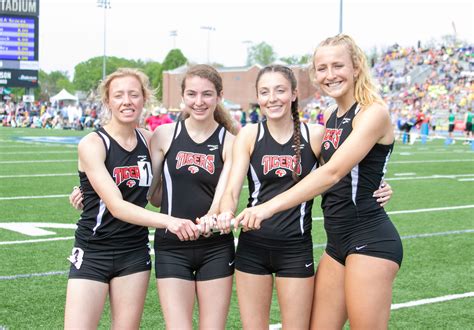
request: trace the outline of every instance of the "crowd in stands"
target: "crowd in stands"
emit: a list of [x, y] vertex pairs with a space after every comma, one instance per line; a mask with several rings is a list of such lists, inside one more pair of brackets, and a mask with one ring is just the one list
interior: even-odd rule
[[[456, 117], [455, 130], [464, 130], [466, 113], [471, 113], [474, 101], [474, 51], [472, 45], [453, 47], [444, 46], [432, 47], [401, 47], [395, 44], [377, 59], [372, 59], [373, 73], [379, 83], [383, 96], [391, 111], [393, 124], [396, 130], [409, 133], [411, 129], [420, 129], [425, 122], [429, 130], [442, 129], [447, 131], [449, 111]], [[29, 111], [23, 102], [15, 104], [8, 101], [0, 105], [0, 122], [3, 126], [20, 127], [33, 127], [65, 129], [97, 128], [100, 122], [98, 114], [100, 105], [93, 103], [62, 103], [54, 104], [44, 103], [30, 106]], [[323, 123], [323, 111], [329, 104], [329, 100], [317, 93], [315, 97], [303, 107], [301, 112], [302, 120], [313, 123]], [[156, 108], [148, 112], [143, 124], [152, 130], [158, 125], [175, 119], [175, 113], [166, 113], [166, 108]], [[244, 112], [236, 119], [243, 126], [248, 122], [258, 121], [262, 116], [254, 107], [248, 114]]]
[[[450, 112], [455, 115], [456, 123], [455, 129], [463, 131], [466, 126], [466, 118], [473, 118], [467, 114], [472, 113], [474, 98], [474, 50], [472, 45], [456, 47], [449, 47], [443, 46], [427, 48], [403, 48], [398, 45], [394, 45], [384, 53], [380, 59], [372, 61], [373, 73], [380, 86], [382, 95], [392, 114], [392, 121], [396, 130], [409, 133], [413, 127], [420, 134], [428, 134], [427, 129], [434, 133], [436, 129], [448, 130], [448, 119]], [[303, 112], [303, 117], [311, 122], [316, 122], [315, 114], [328, 105], [324, 96], [318, 96], [306, 106]]]
[[23, 102], [15, 103], [9, 101], [0, 105], [0, 121], [3, 126], [16, 127], [44, 128], [55, 129], [72, 129], [81, 130], [85, 128], [93, 128], [98, 127], [99, 123], [98, 112], [98, 104], [71, 103], [59, 102], [56, 104], [45, 103], [33, 104], [28, 105]]

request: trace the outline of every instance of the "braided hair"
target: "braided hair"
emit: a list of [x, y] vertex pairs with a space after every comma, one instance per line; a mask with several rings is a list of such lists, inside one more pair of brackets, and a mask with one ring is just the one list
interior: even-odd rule
[[[299, 178], [297, 172], [301, 159], [301, 147], [300, 149], [301, 142], [300, 138], [301, 134], [300, 125], [300, 120], [298, 108], [298, 99], [297, 96], [293, 102], [292, 100], [291, 107], [291, 113], [293, 121], [294, 126], [293, 135], [293, 146], [295, 154], [294, 160], [292, 166], [292, 176], [295, 181], [299, 181]], [[256, 83], [256, 89], [260, 79], [265, 73], [272, 72], [277, 72], [283, 75], [290, 83], [292, 92], [296, 90], [297, 85], [297, 81], [295, 76], [293, 72], [289, 67], [277, 64], [273, 64], [265, 67], [260, 70], [257, 76]], [[257, 93], [258, 95], [258, 88]]]

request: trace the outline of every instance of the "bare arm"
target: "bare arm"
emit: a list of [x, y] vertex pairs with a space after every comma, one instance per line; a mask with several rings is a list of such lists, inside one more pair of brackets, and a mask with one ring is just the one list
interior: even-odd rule
[[223, 157], [224, 165], [218, 181], [212, 203], [208, 212], [208, 214], [219, 214], [219, 205], [225, 189], [228, 183], [232, 164], [232, 150], [235, 138], [235, 136], [227, 132], [224, 144]]
[[261, 221], [270, 217], [276, 213], [288, 209], [313, 198], [319, 195], [334, 185], [341, 179], [357, 164], [362, 160], [376, 143], [382, 143], [387, 144], [393, 142], [393, 132], [391, 126], [389, 114], [387, 109], [380, 105], [376, 104], [362, 111], [357, 115], [357, 120], [354, 124], [353, 130], [347, 139], [338, 149], [327, 163], [308, 175], [291, 189], [256, 207], [245, 210], [237, 216], [235, 220], [243, 222], [244, 227], [255, 228], [260, 228]]
[[105, 149], [102, 140], [95, 133], [91, 133], [82, 140], [78, 146], [79, 158], [79, 169], [85, 172], [93, 188], [106, 205], [108, 209], [114, 217], [127, 222], [138, 225], [157, 228], [166, 228], [178, 235], [179, 238], [185, 240], [198, 238], [198, 231], [192, 221], [172, 217], [151, 211], [124, 200], [119, 189], [116, 185], [106, 168], [104, 163], [106, 155]]
[[250, 156], [253, 150], [253, 146], [255, 141], [258, 128], [258, 125], [248, 125], [241, 129], [234, 141], [232, 155], [232, 166], [230, 172], [231, 174], [219, 205], [220, 214], [218, 218], [218, 225], [220, 229], [225, 230], [230, 226], [230, 221], [234, 214], [237, 208], [241, 190], [250, 164]]
[[174, 129], [176, 124], [169, 125], [161, 125], [154, 131], [150, 141], [150, 151], [152, 166], [153, 179], [147, 194], [147, 198], [153, 206], [160, 207], [162, 198], [162, 174], [164, 157], [170, 146], [173, 136]]
[[[321, 162], [320, 156], [321, 146], [324, 134], [325, 126], [308, 124], [309, 129], [310, 133], [311, 144], [313, 152]], [[384, 207], [390, 200], [393, 194], [393, 191], [391, 187], [387, 182], [383, 181], [378, 190], [374, 191], [373, 197], [376, 198], [381, 207]], [[328, 109], [325, 116], [327, 119], [330, 115], [332, 109]]]

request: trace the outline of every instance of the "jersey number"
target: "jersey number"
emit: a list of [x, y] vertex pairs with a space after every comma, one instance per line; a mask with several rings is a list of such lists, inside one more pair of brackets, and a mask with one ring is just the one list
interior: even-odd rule
[[139, 168], [140, 173], [140, 177], [139, 186], [143, 186], [148, 187], [152, 184], [151, 183], [153, 176], [151, 170], [151, 163], [149, 162], [142, 161], [138, 161], [137, 164]]

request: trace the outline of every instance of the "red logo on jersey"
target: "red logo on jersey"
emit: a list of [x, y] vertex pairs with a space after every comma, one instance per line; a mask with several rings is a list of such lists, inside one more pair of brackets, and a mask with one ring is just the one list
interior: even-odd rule
[[135, 186], [136, 184], [137, 183], [133, 180], [128, 180], [126, 184], [129, 188], [131, 188]]
[[199, 170], [199, 168], [193, 165], [193, 166], [188, 167], [188, 171], [193, 174], [197, 173]]
[[[115, 179], [116, 185], [118, 186], [123, 182], [130, 179], [134, 179], [139, 180], [140, 178], [140, 174], [139, 167], [135, 165], [135, 166], [116, 167], [113, 171], [113, 176]], [[130, 187], [134, 187], [128, 183], [126, 184]]]
[[286, 175], [287, 171], [286, 173], [286, 170], [282, 169], [277, 169], [275, 172], [275, 173], [278, 177], [282, 177]]
[[[287, 169], [293, 171], [294, 166], [296, 162], [296, 156], [284, 155], [266, 155], [262, 157], [263, 173], [265, 175], [271, 171], [275, 169], [282, 169], [280, 168]], [[301, 162], [299, 162], [296, 167], [296, 175], [300, 175], [302, 170], [301, 167]], [[277, 172], [278, 171], [274, 172], [280, 177], [286, 174], [281, 171]]]
[[338, 148], [340, 140], [340, 136], [341, 136], [343, 130], [341, 129], [331, 129], [327, 128], [325, 131], [324, 137], [323, 141], [324, 144], [324, 148], [327, 150], [329, 147], [325, 142], [331, 142], [335, 149], [337, 149]]
[[[210, 174], [214, 174], [215, 170], [214, 159], [215, 161], [215, 155], [209, 155], [197, 153], [188, 152], [180, 151], [176, 157], [177, 162], [176, 165], [176, 169], [179, 169], [184, 166], [190, 166], [194, 165], [201, 168], [205, 170]], [[196, 173], [197, 171], [193, 172], [190, 170], [191, 173]]]

